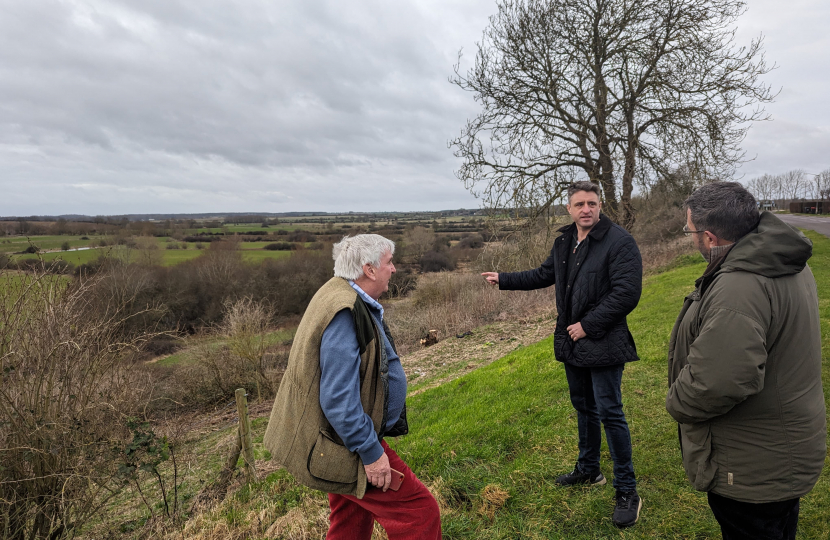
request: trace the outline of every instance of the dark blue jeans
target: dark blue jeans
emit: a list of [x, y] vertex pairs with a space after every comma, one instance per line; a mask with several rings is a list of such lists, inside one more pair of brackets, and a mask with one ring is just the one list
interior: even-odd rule
[[600, 421], [603, 424], [609, 449], [614, 465], [614, 487], [620, 491], [630, 491], [636, 489], [635, 474], [632, 461], [632, 448], [629, 430], [623, 410], [621, 398], [621, 382], [624, 365], [596, 368], [585, 368], [564, 364], [570, 392], [571, 401], [577, 412], [579, 440], [579, 453], [577, 465], [581, 472], [588, 473], [600, 470], [600, 458], [601, 438]]

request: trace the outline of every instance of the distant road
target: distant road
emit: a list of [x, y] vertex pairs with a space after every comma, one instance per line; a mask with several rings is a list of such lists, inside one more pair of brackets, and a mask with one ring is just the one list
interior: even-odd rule
[[830, 217], [817, 217], [786, 214], [775, 214], [783, 221], [799, 228], [814, 230], [826, 236], [830, 237]]

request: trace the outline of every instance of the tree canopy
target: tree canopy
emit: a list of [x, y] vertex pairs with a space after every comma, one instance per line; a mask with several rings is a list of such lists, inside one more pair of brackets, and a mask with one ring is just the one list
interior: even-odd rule
[[775, 96], [759, 78], [770, 70], [764, 59], [761, 35], [746, 46], [735, 45], [735, 22], [745, 10], [745, 3], [737, 0], [501, 0], [479, 44], [473, 67], [462, 74], [459, 61], [451, 82], [472, 93], [483, 109], [450, 144], [456, 155], [464, 160], [456, 175], [489, 206], [544, 210], [560, 197], [565, 186], [577, 178], [586, 178], [602, 186], [605, 213], [628, 229], [636, 220], [630, 199], [636, 182], [644, 186], [681, 167], [702, 179], [729, 176], [744, 157], [740, 145], [751, 122], [768, 118], [762, 106]]

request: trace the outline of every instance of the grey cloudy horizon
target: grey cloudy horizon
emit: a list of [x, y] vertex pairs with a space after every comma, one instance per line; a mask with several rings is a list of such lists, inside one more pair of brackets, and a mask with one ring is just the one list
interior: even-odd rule
[[[453, 174], [459, 164], [446, 144], [479, 109], [471, 96], [447, 82], [462, 47], [467, 67], [496, 2], [479, 0], [392, 2], [365, 0], [349, 3], [321, 0], [298, 2], [258, 0], [88, 0], [0, 1], [0, 215], [115, 214], [241, 212], [437, 210], [480, 206]], [[753, 126], [743, 146], [749, 156], [758, 156], [738, 170], [746, 178], [800, 167], [813, 174], [830, 167], [830, 106], [823, 97], [828, 79], [827, 38], [821, 26], [830, 19], [830, 6], [816, 0], [794, 0], [783, 4], [769, 0], [750, 0], [748, 13], [739, 21], [738, 43], [746, 43], [763, 31], [767, 60], [780, 66], [763, 80], [782, 92], [767, 108], [774, 120]]]

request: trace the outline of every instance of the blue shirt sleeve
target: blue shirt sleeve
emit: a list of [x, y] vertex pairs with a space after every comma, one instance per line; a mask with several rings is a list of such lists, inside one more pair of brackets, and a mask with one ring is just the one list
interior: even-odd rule
[[320, 386], [320, 404], [325, 416], [350, 451], [356, 451], [360, 456], [364, 464], [370, 464], [378, 460], [384, 452], [380, 444], [371, 419], [364, 411], [360, 399], [360, 382], [359, 378], [360, 356], [354, 321], [350, 310], [344, 309], [337, 313], [323, 333], [320, 354], [321, 377]]

